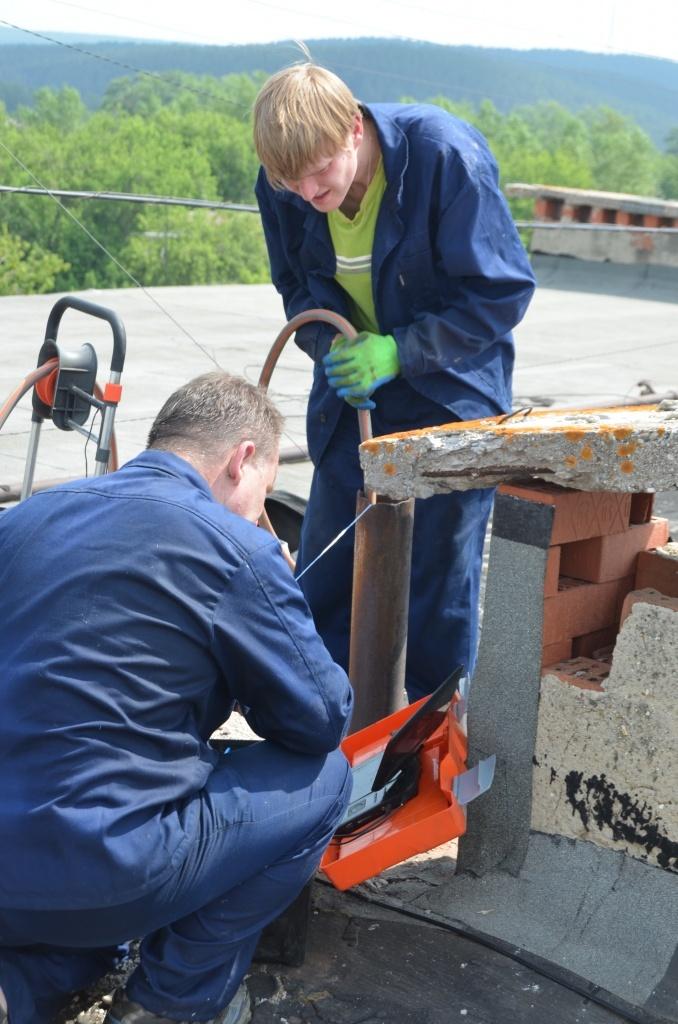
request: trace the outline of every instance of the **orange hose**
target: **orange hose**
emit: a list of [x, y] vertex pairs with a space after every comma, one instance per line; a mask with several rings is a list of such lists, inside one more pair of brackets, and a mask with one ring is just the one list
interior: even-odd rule
[[[285, 345], [291, 336], [301, 327], [310, 322], [319, 321], [329, 324], [350, 340], [354, 340], [358, 333], [348, 320], [338, 314], [326, 309], [312, 309], [301, 313], [289, 320], [276, 337], [260, 373], [258, 386], [266, 391], [274, 369]], [[358, 409], [358, 416], [361, 442], [372, 438], [371, 419], [369, 410]], [[277, 535], [267, 514], [264, 509], [257, 525], [265, 529], [277, 539]], [[373, 505], [376, 501], [376, 494], [370, 490], [366, 496]]]
[[54, 357], [32, 371], [27, 375], [19, 386], [10, 394], [5, 402], [0, 409], [0, 430], [3, 427], [7, 419], [20, 400], [36, 383], [49, 375], [54, 369], [58, 367], [58, 359]]

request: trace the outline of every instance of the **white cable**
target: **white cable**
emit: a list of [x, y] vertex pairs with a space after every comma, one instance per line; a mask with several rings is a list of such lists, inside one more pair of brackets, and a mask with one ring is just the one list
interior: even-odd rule
[[343, 529], [329, 543], [295, 578], [298, 582], [304, 576], [306, 572], [318, 562], [369, 510], [375, 507], [374, 503], [370, 503]]

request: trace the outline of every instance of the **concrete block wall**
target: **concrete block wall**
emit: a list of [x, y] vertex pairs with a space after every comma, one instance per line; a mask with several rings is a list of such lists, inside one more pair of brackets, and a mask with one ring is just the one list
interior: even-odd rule
[[589, 841], [630, 855], [664, 869], [678, 872], [678, 702], [674, 699], [678, 671], [678, 545], [669, 543], [668, 522], [652, 517], [652, 496], [603, 493], [596, 495], [543, 485], [500, 488], [501, 493], [552, 505], [554, 513], [551, 543], [546, 557], [541, 680], [533, 778], [531, 828], [537, 832]]

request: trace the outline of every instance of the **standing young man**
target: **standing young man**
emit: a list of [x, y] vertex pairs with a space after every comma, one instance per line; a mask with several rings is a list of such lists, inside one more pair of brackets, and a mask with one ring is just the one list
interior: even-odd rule
[[[345, 673], [330, 659], [275, 539], [256, 526], [276, 473], [282, 418], [265, 393], [242, 379], [215, 371], [193, 380], [171, 395], [152, 426], [148, 450], [111, 475], [68, 483], [36, 495], [0, 517], [0, 836], [0, 1024], [49, 1024], [72, 991], [86, 987], [115, 963], [119, 942], [142, 937], [139, 966], [106, 1015], [106, 1024], [243, 1024], [251, 1018], [244, 979], [261, 930], [295, 898], [315, 869], [349, 798], [350, 772], [338, 745], [349, 723], [352, 695]], [[212, 732], [228, 718], [236, 701], [264, 741], [222, 755], [208, 742]]]
[[[310, 63], [278, 71], [263, 87], [254, 106], [254, 140], [262, 166], [256, 188], [270, 259], [272, 279], [282, 296], [288, 319], [310, 308], [328, 308], [347, 317], [362, 334], [351, 344], [321, 323], [305, 325], [296, 333], [296, 343], [314, 359], [314, 380], [307, 412], [307, 433], [314, 474], [300, 545], [298, 568], [306, 566], [354, 516], [356, 492], [361, 488], [356, 407], [371, 407], [374, 435], [499, 414], [510, 409], [514, 351], [511, 331], [525, 313], [535, 285], [530, 266], [499, 187], [496, 164], [483, 138], [473, 127], [432, 105], [358, 104], [347, 86], [331, 72]], [[437, 496], [416, 503], [406, 684], [411, 701], [433, 690], [457, 663], [473, 669], [477, 642], [479, 586], [483, 540], [494, 491], [476, 490]], [[347, 667], [352, 577], [352, 539], [347, 535], [301, 582], [319, 631], [336, 661]]]

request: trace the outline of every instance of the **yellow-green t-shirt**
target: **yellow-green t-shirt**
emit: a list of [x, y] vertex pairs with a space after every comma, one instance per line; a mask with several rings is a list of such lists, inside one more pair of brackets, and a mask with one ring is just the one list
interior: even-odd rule
[[381, 159], [363, 198], [359, 209], [353, 219], [347, 218], [340, 210], [330, 211], [327, 215], [330, 234], [336, 257], [336, 280], [349, 295], [350, 321], [359, 330], [380, 331], [375, 310], [372, 286], [372, 253], [377, 217], [387, 183]]

